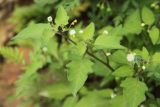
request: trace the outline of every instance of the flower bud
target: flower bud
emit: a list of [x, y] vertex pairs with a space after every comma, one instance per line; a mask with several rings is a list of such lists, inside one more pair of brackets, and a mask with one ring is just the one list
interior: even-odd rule
[[54, 19], [50, 16], [47, 18], [48, 22], [52, 22], [53, 20]]

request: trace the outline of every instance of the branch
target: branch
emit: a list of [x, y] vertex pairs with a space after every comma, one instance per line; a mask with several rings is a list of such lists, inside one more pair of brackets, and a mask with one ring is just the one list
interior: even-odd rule
[[[91, 53], [87, 50], [87, 52], [86, 53], [90, 56], [92, 57], [106, 66], [112, 71], [114, 71], [114, 69], [108, 64], [110, 63], [107, 63], [97, 57]], [[75, 42], [69, 38], [68, 39], [69, 41], [74, 44], [77, 45], [76, 42]]]
[[91, 53], [87, 51], [86, 53], [90, 56], [97, 60], [106, 66], [112, 71], [114, 71], [114, 69], [107, 63], [97, 57]]

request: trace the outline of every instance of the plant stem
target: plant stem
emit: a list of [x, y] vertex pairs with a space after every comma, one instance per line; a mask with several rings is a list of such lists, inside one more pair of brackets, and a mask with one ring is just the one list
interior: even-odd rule
[[114, 69], [107, 63], [97, 57], [91, 53], [87, 51], [86, 53], [90, 56], [97, 60], [106, 66], [112, 71], [114, 71]]
[[[87, 50], [86, 53], [93, 58], [100, 62], [106, 66], [112, 71], [114, 71], [114, 69], [108, 64], [110, 63], [107, 63], [97, 57], [91, 53]], [[74, 44], [77, 45], [76, 42], [75, 42], [69, 38], [68, 39], [69, 41]]]

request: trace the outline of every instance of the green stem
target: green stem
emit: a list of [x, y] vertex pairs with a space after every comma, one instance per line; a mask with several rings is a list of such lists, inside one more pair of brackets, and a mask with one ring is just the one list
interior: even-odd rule
[[87, 51], [86, 53], [90, 56], [92, 57], [106, 66], [112, 71], [114, 71], [114, 69], [107, 63], [97, 57], [91, 53]]
[[[100, 62], [106, 66], [112, 71], [114, 71], [114, 69], [108, 64], [110, 63], [107, 63], [100, 59], [96, 56], [91, 53], [87, 50], [87, 52], [86, 53], [91, 57], [95, 59]], [[69, 38], [68, 39], [69, 41], [74, 44], [76, 45], [78, 44]]]

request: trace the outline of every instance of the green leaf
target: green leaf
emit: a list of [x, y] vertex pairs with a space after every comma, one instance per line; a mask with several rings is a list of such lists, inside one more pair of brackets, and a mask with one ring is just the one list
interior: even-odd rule
[[156, 44], [158, 42], [159, 36], [160, 32], [159, 34], [159, 29], [158, 28], [154, 26], [154, 28], [153, 26], [151, 30], [149, 30], [149, 35], [151, 39], [153, 44]]
[[94, 44], [97, 49], [126, 49], [124, 47], [120, 45], [120, 43], [121, 37], [116, 36], [112, 36], [100, 35], [96, 40]]
[[63, 107], [74, 107], [76, 105], [78, 98], [76, 97], [68, 97], [65, 101], [63, 105]]
[[127, 18], [126, 19], [124, 25], [124, 29], [127, 35], [128, 34], [139, 34], [140, 33], [142, 29], [141, 24], [140, 14], [139, 10], [134, 10], [136, 11], [131, 12]]
[[[43, 67], [44, 63], [45, 63], [41, 55], [37, 53], [36, 52], [36, 56], [35, 53], [32, 53], [31, 56], [32, 58], [32, 54], [34, 56], [34, 60], [32, 59], [31, 58], [31, 62], [30, 64], [26, 66], [25, 71], [16, 82], [16, 92], [15, 96], [18, 97], [28, 96], [27, 97], [35, 96], [36, 91], [37, 93], [37, 89], [36, 87], [40, 84], [36, 84], [38, 83], [37, 79], [39, 78], [39, 75], [37, 71], [41, 68]], [[40, 58], [41, 56], [41, 59], [38, 58]]]
[[27, 27], [24, 29], [13, 38], [13, 40], [17, 41], [18, 40], [33, 39], [37, 40], [38, 38], [38, 40], [41, 39], [42, 35], [43, 37], [44, 31], [48, 30], [46, 31], [49, 32], [50, 32], [50, 29], [52, 32], [51, 26], [48, 24], [42, 23], [44, 24], [40, 23], [42, 24], [32, 24]]
[[151, 63], [154, 65], [160, 64], [160, 52], [157, 52], [152, 56]]
[[[87, 45], [83, 42], [78, 42], [77, 45], [74, 45], [73, 43], [73, 45], [70, 50], [70, 51], [72, 54], [70, 55], [75, 55], [82, 56], [85, 54], [87, 47]], [[77, 57], [78, 56], [76, 56], [76, 57]]]
[[126, 65], [122, 66], [115, 70], [116, 71], [112, 74], [118, 77], [125, 77], [132, 76], [134, 74], [133, 69], [129, 66]]
[[115, 52], [109, 57], [110, 61], [113, 61], [119, 64], [128, 64], [127, 57], [127, 55], [125, 51], [123, 50], [118, 50]]
[[57, 1], [47, 0], [34, 0], [35, 3], [41, 6], [41, 5], [44, 6], [48, 4], [52, 4]]
[[92, 94], [94, 95], [88, 95], [84, 97], [77, 103], [75, 107], [109, 107], [107, 106], [108, 104], [108, 103], [107, 99], [106, 99], [102, 97], [96, 96], [98, 95]]
[[127, 102], [128, 107], [138, 107], [145, 99], [145, 93], [148, 89], [145, 83], [142, 82], [135, 78], [128, 78], [121, 83], [121, 87], [123, 88], [123, 94], [125, 98], [125, 99]]
[[137, 49], [133, 51], [135, 52], [133, 53], [136, 53], [136, 55], [140, 56], [146, 61], [148, 61], [150, 56], [149, 55], [148, 50], [144, 47], [143, 46], [142, 50]]
[[1, 47], [0, 45], [0, 55], [1, 55], [5, 58], [12, 61], [19, 63], [23, 63], [24, 60], [23, 55], [18, 49], [19, 48], [5, 47]]
[[48, 24], [42, 23], [44, 24], [40, 23], [42, 24], [32, 24], [25, 28], [12, 39], [11, 44], [18, 44], [24, 46], [24, 45], [27, 46], [31, 46], [38, 49], [47, 42], [50, 38], [54, 36], [54, 33], [50, 25]]
[[93, 67], [94, 74], [99, 75], [97, 76], [107, 77], [111, 75], [111, 73], [110, 69], [105, 66], [101, 63], [97, 61], [95, 61]]
[[68, 69], [68, 80], [71, 82], [73, 95], [77, 95], [76, 94], [80, 88], [84, 85], [85, 81], [87, 80], [88, 74], [92, 72], [92, 67], [93, 63], [88, 59], [76, 59], [78, 60], [74, 60], [67, 65]]
[[68, 16], [66, 11], [65, 10], [62, 6], [60, 6], [57, 11], [56, 15], [55, 22], [57, 26], [63, 26], [68, 24], [69, 16]]
[[71, 90], [69, 86], [61, 83], [57, 83], [57, 84], [50, 85], [46, 87], [45, 88], [41, 93], [40, 91], [40, 95], [47, 97], [52, 98], [59, 100], [61, 100], [67, 95], [71, 94]]
[[156, 52], [151, 58], [152, 58], [148, 68], [150, 72], [148, 72], [148, 76], [151, 77], [152, 77], [157, 80], [160, 80], [160, 65], [159, 67], [160, 63], [160, 59], [159, 61], [160, 57], [160, 52]]
[[152, 25], [154, 23], [155, 19], [153, 12], [147, 7], [145, 5], [142, 10], [142, 19], [145, 24]]
[[43, 45], [45, 46], [41, 49], [43, 50], [43, 48], [47, 48], [47, 53], [49, 53], [49, 54], [54, 56], [54, 57], [58, 59], [59, 55], [58, 57], [58, 44], [56, 40], [56, 38], [53, 38], [49, 40], [46, 44], [47, 45]]
[[101, 90], [97, 90], [91, 91], [87, 94], [89, 95], [93, 95], [105, 98], [110, 98], [113, 93], [113, 90], [109, 89], [103, 89]]
[[55, 34], [55, 32], [53, 32], [52, 28], [48, 29], [44, 29], [42, 36], [42, 39], [45, 45], [48, 43]]
[[152, 57], [152, 61], [151, 62], [155, 64], [158, 63], [160, 63], [159, 61], [160, 57], [160, 52], [156, 52]]
[[126, 101], [124, 97], [125, 96], [116, 96], [115, 98], [111, 99], [111, 101], [109, 103], [109, 107], [130, 107], [128, 106], [127, 106]]
[[84, 30], [82, 34], [79, 35], [81, 39], [82, 39], [86, 41], [86, 40], [90, 40], [93, 39], [94, 34], [95, 30], [95, 28], [94, 23], [90, 23]]

